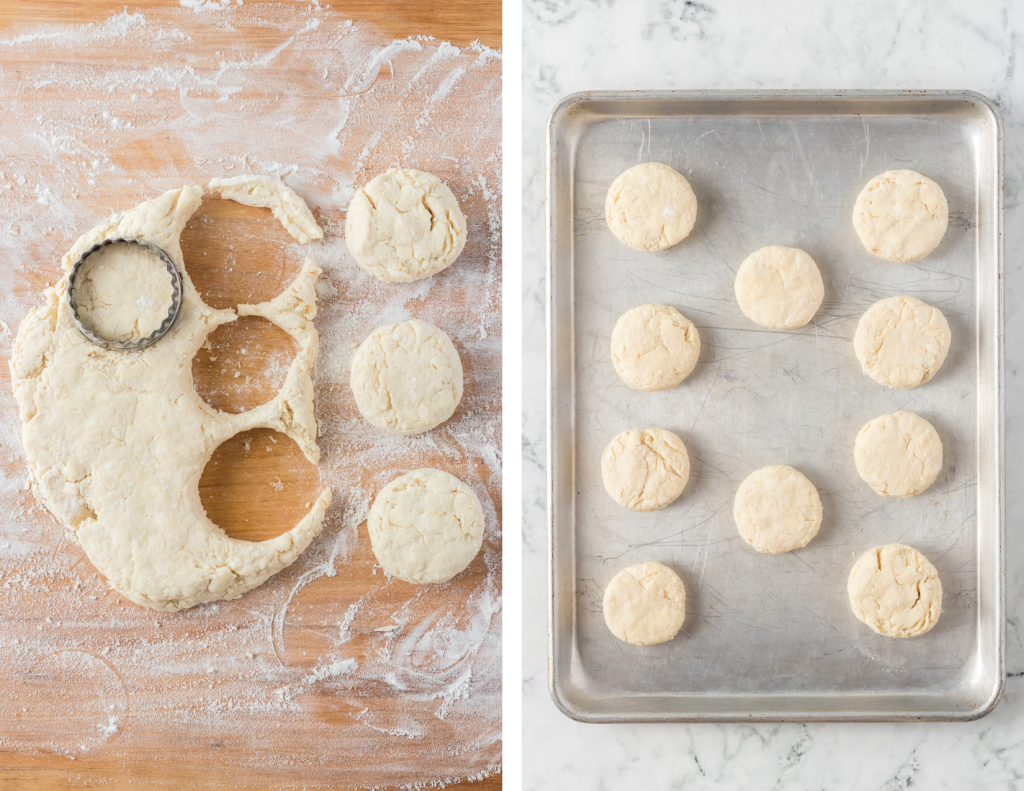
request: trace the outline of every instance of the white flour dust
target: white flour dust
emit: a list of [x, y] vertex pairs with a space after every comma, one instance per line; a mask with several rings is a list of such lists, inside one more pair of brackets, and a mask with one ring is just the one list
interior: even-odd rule
[[[157, 762], [198, 754], [211, 773], [243, 785], [425, 788], [495, 773], [501, 769], [500, 304], [500, 53], [478, 45], [462, 48], [424, 37], [398, 40], [312, 4], [247, 5], [240, 0], [180, 0], [180, 6], [119, 13], [83, 24], [13, 28], [0, 41], [0, 80], [0, 256], [0, 351], [8, 359], [15, 330], [44, 287], [59, 278], [59, 259], [77, 237], [102, 219], [174, 187], [252, 172], [282, 177], [314, 208], [327, 235], [322, 242], [289, 248], [285, 257], [293, 268], [307, 251], [321, 264], [317, 397], [323, 478], [335, 491], [323, 534], [296, 564], [244, 598], [169, 615], [142, 610], [111, 591], [63, 530], [27, 493], [17, 411], [8, 384], [0, 395], [0, 649], [9, 685], [0, 700], [0, 750], [51, 755], [57, 761]], [[373, 280], [351, 261], [342, 238], [345, 209], [355, 187], [391, 166], [416, 167], [436, 173], [452, 187], [469, 220], [469, 242], [459, 262], [432, 279], [398, 287]], [[488, 520], [483, 552], [466, 573], [443, 585], [420, 588], [387, 580], [359, 531], [375, 493], [393, 477], [420, 466], [447, 468], [477, 491]], [[439, 429], [411, 439], [386, 435], [360, 419], [346, 382], [354, 347], [374, 326], [415, 316], [433, 322], [451, 334], [467, 369], [466, 395], [455, 417]], [[269, 360], [270, 376], [279, 375], [288, 360]], [[225, 373], [242, 367], [235, 358], [222, 360]], [[96, 50], [117, 50], [105, 64]], [[247, 385], [241, 372], [231, 386]]]

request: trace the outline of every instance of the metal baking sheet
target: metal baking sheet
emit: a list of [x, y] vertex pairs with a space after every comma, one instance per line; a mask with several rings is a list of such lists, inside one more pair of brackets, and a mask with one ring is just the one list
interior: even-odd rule
[[[801, 720], [967, 720], [989, 713], [1002, 695], [1004, 675], [1002, 376], [1002, 135], [998, 112], [983, 96], [966, 92], [725, 92], [583, 93], [565, 98], [551, 114], [548, 130], [550, 685], [554, 701], [567, 715], [584, 721]], [[924, 552], [939, 570], [944, 592], [942, 618], [931, 632], [914, 640], [882, 638], [851, 615], [845, 584], [855, 558], [878, 543], [906, 542]], [[861, 373], [851, 345], [856, 322], [866, 308], [883, 297], [911, 294], [943, 310], [954, 338], [947, 361], [932, 382], [909, 392], [883, 388]], [[899, 265], [873, 258], [862, 248], [850, 222], [855, 198], [869, 178], [893, 168], [913, 168], [937, 180], [948, 198], [951, 222], [939, 247], [920, 263]], [[622, 170], [644, 161], [665, 162], [687, 175], [698, 198], [697, 224], [686, 240], [662, 254], [637, 252], [617, 242], [604, 223], [606, 188]], [[731, 515], [734, 492], [747, 473], [767, 464], [789, 464], [803, 471], [818, 487], [824, 507], [823, 528], [805, 549], [779, 556], [759, 555], [740, 539]], [[700, 363], [682, 386], [658, 393], [634, 392], [616, 377], [607, 347], [617, 316], [646, 301], [674, 305], [698, 326], [702, 342]], [[854, 435], [870, 418], [900, 409], [916, 411], [937, 427], [944, 445], [944, 469], [930, 490], [912, 499], [881, 498], [859, 479], [853, 461]], [[751, 251], [770, 243], [804, 248], [818, 263], [827, 287], [823, 305], [810, 324], [794, 332], [767, 332], [744, 318], [732, 294], [736, 268]], [[692, 474], [684, 494], [668, 508], [643, 515], [621, 508], [603, 491], [599, 461], [606, 443], [622, 429], [663, 427], [680, 434], [691, 454]], [[620, 642], [606, 629], [600, 606], [605, 585], [620, 568], [655, 559], [677, 570], [687, 587], [687, 616], [682, 633], [669, 643], [640, 649]]]

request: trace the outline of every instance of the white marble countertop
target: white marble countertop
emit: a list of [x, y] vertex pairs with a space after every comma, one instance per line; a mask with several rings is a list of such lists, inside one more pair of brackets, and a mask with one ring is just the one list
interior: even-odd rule
[[[1024, 333], [1024, 315], [1016, 306], [1024, 291], [1024, 269], [1018, 252], [1024, 241], [1024, 208], [1019, 201], [1024, 155], [1024, 5], [992, 2], [838, 2], [771, 3], [748, 0], [721, 3], [680, 0], [527, 0], [524, 7], [524, 438], [524, 787], [530, 789], [808, 789], [1024, 789], [1024, 643], [1020, 627], [1024, 586], [1024, 542], [1019, 529], [1024, 513], [1019, 471], [1024, 463], [1024, 406], [1018, 378], [1024, 370], [1024, 345], [1012, 341]], [[546, 678], [546, 564], [544, 466], [544, 128], [549, 111], [560, 97], [586, 89], [669, 89], [675, 88], [962, 88], [980, 91], [998, 103], [1003, 115], [1006, 147], [1006, 268], [1007, 634], [1007, 681], [1005, 697], [992, 715], [966, 724], [586, 725], [571, 721], [556, 709], [548, 694]]]

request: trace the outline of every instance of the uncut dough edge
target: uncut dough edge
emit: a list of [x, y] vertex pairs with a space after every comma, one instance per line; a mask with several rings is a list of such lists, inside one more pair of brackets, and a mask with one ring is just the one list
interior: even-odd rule
[[[269, 541], [253, 542], [230, 538], [206, 516], [197, 492], [200, 475], [216, 448], [230, 437], [253, 428], [270, 428], [292, 437], [313, 465], [319, 461], [313, 405], [312, 372], [319, 340], [312, 321], [316, 313], [314, 284], [321, 270], [308, 255], [294, 282], [271, 302], [218, 311], [204, 304], [185, 269], [178, 237], [202, 200], [202, 188], [188, 185], [146, 202], [84, 234], [63, 258], [64, 277], [43, 292], [44, 305], [31, 309], [19, 328], [10, 363], [33, 495], [64, 525], [112, 587], [136, 603], [155, 610], [176, 611], [204, 602], [238, 598], [293, 562], [319, 533], [332, 492], [325, 487], [309, 512], [293, 529]], [[183, 283], [182, 306], [177, 323], [159, 343], [138, 353], [109, 352], [89, 342], [74, 326], [65, 297], [69, 269], [81, 252], [99, 240], [117, 236], [140, 237], [163, 248], [180, 269]], [[260, 315], [289, 332], [299, 346], [281, 391], [265, 404], [238, 415], [212, 410], [195, 392], [191, 370], [192, 359], [211, 331], [239, 315]]]

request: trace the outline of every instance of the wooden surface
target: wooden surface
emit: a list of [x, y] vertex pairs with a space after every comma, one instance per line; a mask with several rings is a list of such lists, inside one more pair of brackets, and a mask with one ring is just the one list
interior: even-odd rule
[[[217, 450], [203, 474], [199, 493], [209, 516], [229, 534], [245, 540], [264, 540], [295, 526], [323, 485], [317, 470], [286, 437], [258, 430], [234, 438]], [[208, 197], [181, 237], [187, 269], [205, 300], [216, 308], [261, 301], [279, 294], [299, 269], [294, 241], [266, 211]], [[191, 750], [177, 762], [166, 760], [167, 745], [155, 744], [129, 759], [110, 760], [101, 754], [72, 764], [44, 752], [3, 751], [0, 755], [0, 789], [31, 789], [131, 785], [135, 787], [234, 787], [235, 775], [225, 769], [223, 756], [208, 762], [202, 750]], [[192, 363], [197, 392], [215, 408], [235, 412], [265, 402], [279, 386], [294, 349], [290, 336], [262, 319], [245, 319], [218, 329]], [[360, 1], [332, 3], [336, 13], [374, 23], [395, 37], [428, 34], [463, 46], [477, 40], [490, 47], [501, 47], [501, 3], [497, 0], [429, 3]], [[285, 662], [300, 668], [321, 652], [344, 612], [336, 603], [355, 601], [365, 590], [381, 584], [367, 540], [360, 542], [349, 560], [352, 573], [323, 577], [308, 586], [292, 604], [289, 622], [303, 625], [288, 634]], [[15, 35], [27, 24], [98, 20], [120, 11], [125, 3], [106, 0], [80, 0], [74, 3], [33, 0], [0, 5], [0, 35]], [[318, 416], [333, 410], [355, 420], [351, 398], [339, 387], [318, 388]], [[76, 574], [96, 591], [106, 586], [78, 549], [62, 541], [54, 551], [67, 554]], [[473, 358], [460, 348], [469, 378], [464, 404], [483, 410], [500, 404], [500, 392], [473, 392]], [[443, 454], [414, 453], [396, 462], [401, 466], [437, 466], [461, 474]], [[16, 286], [33, 294], [56, 277], [53, 260]], [[458, 597], [461, 586], [469, 597], [473, 584], [486, 571], [480, 556], [446, 595]], [[350, 722], [354, 711], [325, 702], [317, 716], [322, 722]], [[284, 770], [266, 776], [265, 787], [280, 788], [311, 781]], [[459, 784], [457, 788], [500, 789], [501, 775]], [[138, 151], [124, 154], [151, 159], [148, 168], [160, 169], [159, 157], [175, 156], [174, 151]], [[397, 602], [423, 595], [403, 583], [394, 583], [390, 594]], [[373, 645], [372, 635], [355, 637], [348, 646], [358, 657]], [[475, 305], [471, 293], [452, 309], [498, 310], [498, 303]], [[0, 71], [19, 68], [12, 51], [0, 49]], [[129, 624], [141, 619], [137, 607], [113, 603]], [[465, 464], [486, 480], [491, 476], [479, 459], [466, 459]], [[488, 488], [500, 520], [500, 490], [492, 483]], [[91, 58], [117, 58], [117, 51], [93, 52]], [[260, 785], [249, 772], [238, 787]], [[152, 690], [154, 706], [168, 690]], [[374, 471], [367, 470], [363, 482], [375, 485]], [[387, 706], [387, 691], [381, 690], [377, 703]], [[163, 618], [164, 635], [176, 626]], [[373, 744], [367, 743], [366, 760], [372, 760]], [[23, 493], [23, 504], [31, 508], [30, 495]], [[246, 0], [247, 9], [259, 4], [257, 0]]]

